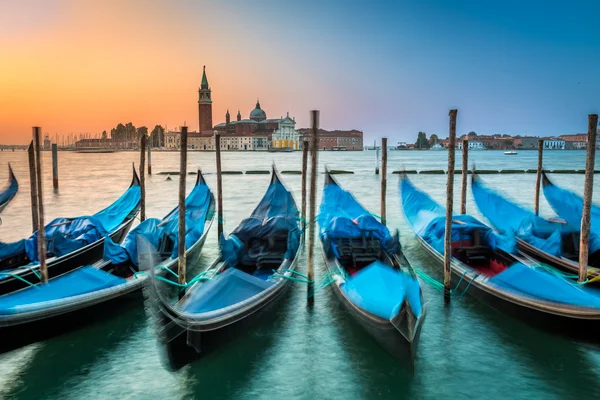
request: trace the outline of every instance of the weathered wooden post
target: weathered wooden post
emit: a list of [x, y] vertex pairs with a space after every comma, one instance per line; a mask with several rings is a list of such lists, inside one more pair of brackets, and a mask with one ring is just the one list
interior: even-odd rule
[[303, 220], [304, 227], [306, 227], [306, 193], [307, 175], [308, 169], [307, 171], [309, 145], [309, 141], [305, 139], [303, 142], [302, 168], [302, 190], [301, 188], [302, 193], [301, 216]]
[[222, 187], [222, 180], [220, 139], [220, 133], [215, 130], [214, 133], [216, 156], [217, 190], [217, 205], [218, 211], [217, 215], [218, 221], [217, 225], [218, 229], [218, 240], [220, 241], [221, 236], [223, 233], [223, 210]]
[[33, 127], [33, 139], [35, 159], [35, 167], [37, 203], [38, 231], [37, 244], [38, 258], [40, 266], [41, 282], [45, 284], [48, 280], [48, 275], [46, 265], [46, 249], [45, 230], [44, 219], [43, 196], [43, 187], [41, 167], [40, 141], [41, 131], [41, 127]]
[[376, 140], [374, 140], [374, 148], [376, 156], [376, 166], [375, 173], [376, 175], [379, 174], [379, 150], [376, 145]]
[[151, 142], [148, 142], [147, 147], [147, 165], [148, 163], [147, 171], [148, 175], [152, 175], [151, 158]]
[[466, 197], [467, 189], [468, 167], [468, 139], [464, 139], [462, 142], [462, 176], [461, 199], [461, 214], [466, 214]]
[[139, 167], [140, 183], [140, 195], [141, 193], [140, 202], [140, 220], [141, 222], [145, 221], [146, 217], [146, 213], [145, 192], [145, 160], [146, 144], [147, 140], [146, 135], [142, 133], [140, 137], [140, 163]]
[[31, 200], [32, 222], [32, 232], [36, 232], [38, 228], [38, 216], [37, 193], [37, 182], [35, 162], [35, 157], [33, 139], [28, 148], [29, 167], [30, 177], [30, 190]]
[[446, 211], [445, 239], [444, 242], [444, 300], [446, 304], [450, 302], [451, 270], [452, 251], [451, 246], [453, 211], [453, 193], [454, 179], [455, 157], [456, 122], [457, 116], [457, 110], [450, 110], [450, 128], [449, 137], [448, 160]]
[[588, 137], [586, 167], [584, 189], [584, 198], [580, 234], [579, 259], [579, 283], [585, 282], [587, 275], [587, 271], [589, 251], [590, 220], [592, 195], [593, 193], [593, 184], [595, 161], [596, 143], [598, 116], [597, 114], [590, 114], [588, 117]]
[[[186, 283], [186, 206], [185, 202], [186, 198], [187, 157], [187, 126], [181, 126], [180, 151], [180, 169], [179, 184], [178, 225], [178, 282], [182, 285]], [[144, 149], [142, 146], [142, 154], [144, 153]], [[143, 170], [143, 166], [139, 169]]]
[[381, 164], [381, 183], [380, 204], [380, 208], [381, 220], [382, 224], [386, 225], [386, 203], [387, 181], [387, 138], [382, 138], [382, 155]]
[[541, 184], [542, 165], [543, 161], [543, 138], [538, 141], [538, 161], [536, 179], [535, 191], [534, 206], [534, 211], [536, 216], [539, 215], [539, 203]]
[[53, 184], [53, 188], [56, 192], [57, 191], [59, 187], [58, 172], [58, 147], [56, 143], [52, 144], [52, 162]]
[[307, 293], [307, 299], [310, 307], [314, 302], [314, 252], [316, 213], [316, 183], [318, 174], [317, 170], [318, 140], [317, 136], [319, 123], [319, 110], [312, 110], [311, 113], [312, 122], [311, 143], [311, 174], [309, 198], [310, 202], [308, 224], [308, 246], [307, 269], [307, 278], [308, 282]]

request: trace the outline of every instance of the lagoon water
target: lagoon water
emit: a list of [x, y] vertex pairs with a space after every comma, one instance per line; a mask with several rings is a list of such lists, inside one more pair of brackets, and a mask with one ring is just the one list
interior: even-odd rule
[[[275, 313], [228, 345], [174, 374], [163, 368], [160, 350], [142, 302], [126, 304], [120, 312], [74, 332], [0, 355], [0, 399], [318, 399], [435, 399], [440, 398], [533, 399], [600, 398], [596, 383], [600, 375], [600, 347], [543, 332], [496, 311], [466, 295], [445, 308], [441, 294], [423, 283], [428, 312], [420, 341], [414, 375], [404, 365], [392, 359], [347, 316], [328, 288], [316, 294], [314, 309], [306, 309], [305, 287], [296, 283]], [[136, 152], [101, 154], [59, 153], [60, 192], [52, 192], [50, 153], [44, 153], [46, 221], [58, 216], [72, 216], [92, 213], [110, 204], [126, 189], [131, 178], [131, 164], [140, 158]], [[374, 213], [379, 215], [379, 176], [374, 174], [375, 152], [320, 152], [320, 168], [353, 170], [355, 175], [339, 175], [337, 180]], [[21, 186], [17, 196], [1, 215], [0, 240], [11, 241], [29, 235], [31, 228], [26, 152], [0, 152], [0, 172], [4, 177], [7, 162], [11, 162]], [[269, 175], [224, 175], [225, 232], [229, 232], [252, 211], [268, 186]], [[169, 181], [157, 172], [178, 170], [179, 155], [171, 152], [153, 152], [153, 175], [147, 179], [147, 216], [161, 218], [177, 204], [177, 179]], [[388, 176], [388, 226], [400, 230], [402, 246], [411, 262], [440, 280], [441, 268], [429, 260], [409, 229], [400, 208], [396, 176]], [[223, 153], [223, 170], [268, 170], [273, 161], [280, 170], [300, 170], [301, 153]], [[484, 180], [524, 206], [533, 208], [535, 174], [483, 175]], [[389, 153], [389, 170], [413, 170], [446, 169], [447, 153], [430, 151], [397, 151]], [[537, 152], [520, 150], [517, 156], [505, 156], [503, 152], [481, 151], [469, 154], [478, 169], [536, 169]], [[545, 169], [585, 169], [585, 151], [547, 151], [544, 156]], [[441, 202], [445, 201], [445, 175], [411, 175], [413, 182]], [[188, 170], [202, 168], [212, 189], [216, 191], [214, 153], [190, 152]], [[582, 193], [584, 174], [572, 175], [550, 175], [555, 183]], [[203, 262], [209, 263], [217, 254], [215, 225], [204, 248]], [[284, 181], [300, 203], [300, 175], [283, 175]], [[317, 278], [325, 273], [317, 242]], [[552, 216], [552, 210], [541, 196], [541, 215]], [[468, 191], [468, 212], [480, 216]], [[459, 205], [460, 175], [456, 176], [455, 205]], [[594, 200], [600, 203], [600, 185], [596, 179]], [[305, 254], [300, 254], [300, 271], [305, 270]], [[196, 177], [188, 176], [188, 193]], [[457, 169], [461, 158], [457, 152]], [[320, 197], [322, 181], [318, 183]]]

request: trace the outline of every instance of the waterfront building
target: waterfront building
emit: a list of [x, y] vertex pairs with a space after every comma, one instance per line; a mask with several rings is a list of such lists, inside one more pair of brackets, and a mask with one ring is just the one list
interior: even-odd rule
[[[468, 145], [468, 149], [471, 150], [481, 150], [485, 149], [484, 143], [480, 141], [469, 140]], [[457, 145], [457, 149], [462, 150], [463, 146], [463, 141], [459, 140]]]
[[[223, 134], [233, 135], [240, 138], [247, 136], [257, 138], [253, 141], [251, 146], [254, 150], [274, 148], [287, 148], [295, 150], [299, 150], [299, 134], [295, 128], [296, 120], [290, 117], [288, 112], [286, 116], [276, 119], [267, 119], [266, 112], [262, 109], [258, 99], [255, 108], [251, 111], [248, 119], [241, 119], [241, 114], [239, 110], [235, 121], [231, 121], [228, 109], [225, 118], [225, 122], [215, 125], [214, 129]], [[260, 138], [268, 138], [269, 143], [265, 145]], [[250, 147], [250, 141], [247, 141], [246, 145]], [[246, 148], [242, 148], [239, 150], [246, 150]], [[256, 141], [257, 146], [253, 146]]]
[[543, 143], [543, 149], [546, 150], [564, 150], [566, 146], [565, 144], [566, 142], [565, 140], [556, 138], [544, 138]]
[[164, 135], [164, 139], [165, 147], [170, 150], [175, 150], [180, 148], [180, 132], [172, 131], [167, 131]]
[[536, 150], [538, 147], [538, 143], [539, 137], [527, 136], [523, 136], [519, 138], [520, 142], [520, 146], [515, 140], [515, 147], [517, 147], [524, 150]]
[[[323, 129], [319, 129], [317, 134], [318, 138], [318, 148], [321, 150], [358, 151], [363, 151], [363, 132], [358, 130], [343, 131], [339, 130], [329, 131]], [[312, 128], [305, 128], [297, 130], [300, 132], [300, 140], [310, 140], [312, 132]]]
[[[588, 135], [585, 133], [580, 133], [576, 134], [568, 134], [559, 136], [558, 139], [566, 140], [567, 145], [565, 147], [575, 149], [586, 149], [587, 145]], [[596, 148], [600, 148], [600, 136], [596, 136]], [[599, 132], [600, 134], [600, 129]]]
[[50, 150], [51, 148], [51, 141], [48, 134], [44, 136], [43, 145], [43, 149], [46, 150]]

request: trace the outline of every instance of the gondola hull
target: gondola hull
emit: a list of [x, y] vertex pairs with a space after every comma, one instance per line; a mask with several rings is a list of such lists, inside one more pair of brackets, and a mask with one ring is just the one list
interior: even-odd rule
[[[464, 271], [469, 269], [457, 260], [453, 258], [451, 268], [453, 282], [457, 282], [462, 279], [461, 285], [457, 290], [461, 293], [465, 288], [469, 294], [491, 307], [527, 323], [552, 332], [568, 335], [573, 338], [597, 341], [600, 333], [600, 313], [583, 310], [579, 312], [572, 307], [559, 307], [549, 303], [532, 302], [526, 299], [507, 295], [501, 291], [495, 289], [478, 275]], [[424, 240], [417, 235], [418, 240], [425, 250], [439, 265], [444, 266], [444, 257], [434, 249]]]
[[[102, 258], [104, 249], [104, 237], [99, 240], [61, 257], [49, 259], [47, 261], [48, 278], [51, 279], [72, 271], [84, 265], [89, 265], [94, 263]], [[20, 277], [11, 276], [7, 276], [0, 280], [0, 296], [29, 286], [28, 282], [32, 284], [37, 284], [41, 281], [35, 271], [25, 268], [20, 268], [14, 271], [9, 272]], [[137, 209], [135, 215], [130, 218], [112, 233], [109, 235], [115, 243], [121, 243], [129, 231], [134, 221], [137, 214]], [[0, 274], [7, 273], [1, 271]], [[24, 279], [26, 282], [20, 279]]]
[[[0, 316], [0, 335], [3, 339], [0, 343], [0, 353], [68, 332], [88, 324], [117, 313], [130, 303], [143, 301], [142, 289], [146, 276], [138, 279], [132, 277], [127, 283], [108, 290], [102, 290], [98, 292], [78, 297], [76, 301], [68, 301], [29, 315], [17, 315], [8, 318]], [[198, 262], [207, 236], [209, 222], [205, 234], [188, 250], [186, 258], [192, 262]], [[178, 264], [178, 260], [170, 260], [162, 265], [176, 272]], [[95, 266], [105, 270], [111, 268], [111, 263], [101, 261]]]
[[[414, 363], [423, 317], [414, 321], [414, 326], [406, 326], [405, 332], [415, 332], [412, 338], [404, 334], [393, 325], [391, 321], [379, 317], [365, 311], [353, 304], [344, 294], [338, 282], [333, 282], [331, 286], [334, 293], [351, 317], [371, 336], [375, 339], [378, 344], [395, 358], [401, 360], [409, 360], [411, 369], [414, 368]], [[337, 259], [329, 257], [323, 254], [327, 268], [330, 274], [340, 269]], [[406, 319], [402, 323], [407, 324]]]
[[[579, 266], [577, 262], [564, 258], [554, 256], [535, 247], [521, 239], [516, 238], [519, 251], [523, 254], [533, 258], [536, 260], [550, 265], [561, 270], [574, 275], [578, 275], [579, 270]], [[600, 275], [600, 272], [596, 272], [588, 271], [588, 280]], [[594, 284], [598, 284], [596, 281]]]
[[[239, 337], [242, 332], [246, 332], [266, 317], [272, 311], [276, 311], [278, 307], [282, 305], [280, 301], [289, 288], [291, 282], [285, 281], [279, 289], [258, 300], [244, 311], [224, 318], [216, 324], [204, 324], [190, 319], [186, 319], [180, 314], [176, 312], [170, 312], [166, 310], [158, 312], [158, 323], [162, 332], [161, 337], [169, 367], [175, 371], [190, 363], [203, 357]], [[185, 329], [173, 320], [184, 320], [186, 325]]]

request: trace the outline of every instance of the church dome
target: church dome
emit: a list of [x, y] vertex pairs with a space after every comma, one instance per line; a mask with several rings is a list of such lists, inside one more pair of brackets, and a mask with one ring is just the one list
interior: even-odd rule
[[260, 105], [261, 104], [257, 101], [255, 109], [251, 111], [250, 115], [250, 119], [257, 121], [261, 121], [266, 119], [266, 115], [265, 111], [261, 109]]

